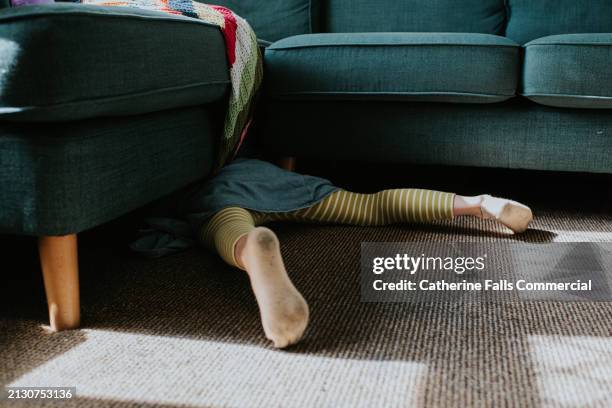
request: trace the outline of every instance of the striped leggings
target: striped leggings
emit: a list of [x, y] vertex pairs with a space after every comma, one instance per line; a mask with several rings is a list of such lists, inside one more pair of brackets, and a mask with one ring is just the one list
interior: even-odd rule
[[235, 246], [238, 240], [257, 226], [274, 221], [283, 221], [321, 223], [332, 223], [365, 226], [379, 226], [397, 223], [433, 221], [453, 218], [454, 194], [420, 189], [397, 189], [383, 191], [373, 194], [361, 194], [340, 190], [333, 193], [319, 203], [304, 209], [282, 213], [263, 213], [235, 207], [227, 208], [218, 212], [202, 227], [200, 237], [203, 244], [220, 255], [228, 264], [240, 268], [235, 258]]

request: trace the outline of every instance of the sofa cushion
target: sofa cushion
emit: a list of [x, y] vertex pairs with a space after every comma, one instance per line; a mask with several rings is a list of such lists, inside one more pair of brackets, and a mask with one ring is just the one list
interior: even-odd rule
[[612, 34], [569, 34], [567, 35], [551, 36], [535, 40], [525, 45], [525, 63], [523, 85], [521, 93], [533, 101], [546, 105], [560, 107], [591, 108], [612, 108]]
[[[268, 41], [276, 41], [283, 38], [295, 35], [316, 32], [319, 26], [319, 4], [321, 0], [214, 0], [213, 4], [221, 5], [227, 7], [248, 21], [260, 39]], [[198, 0], [205, 3], [210, 3], [206, 0]]]
[[374, 33], [356, 34], [318, 34], [292, 37], [275, 43], [266, 49], [265, 58], [267, 92], [271, 97], [299, 99], [310, 98], [404, 100], [423, 100], [447, 102], [482, 103], [503, 101], [515, 95], [518, 77], [519, 46], [506, 38], [481, 34]]
[[506, 36], [521, 44], [541, 37], [559, 34], [586, 33], [612, 33], [612, 1], [608, 0], [508, 0], [508, 20]]
[[498, 34], [503, 34], [505, 19], [504, 0], [381, 0], [374, 2], [367, 0], [326, 0], [323, 7], [324, 31], [331, 32], [464, 32]]
[[228, 66], [223, 37], [218, 28], [195, 19], [129, 8], [58, 4], [3, 10], [0, 16], [0, 119], [27, 120], [71, 120], [110, 115], [127, 115], [201, 104], [221, 99], [227, 92], [229, 81]]

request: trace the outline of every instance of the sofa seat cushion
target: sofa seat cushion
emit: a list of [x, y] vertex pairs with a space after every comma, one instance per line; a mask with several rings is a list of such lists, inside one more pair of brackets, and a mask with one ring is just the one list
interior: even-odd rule
[[277, 42], [266, 49], [265, 57], [267, 93], [274, 98], [297, 99], [309, 99], [381, 100], [430, 101], [468, 103], [486, 103], [503, 101], [515, 95], [517, 87], [519, 60], [519, 46], [508, 39], [488, 34], [432, 33], [348, 33], [342, 34], [316, 34], [291, 37]]
[[122, 7], [104, 7], [65, 3], [16, 8], [3, 10], [0, 16], [0, 120], [41, 121], [75, 120], [101, 116], [129, 115], [202, 104], [218, 100], [225, 96], [229, 85], [229, 72], [223, 37], [218, 27], [191, 18]]
[[578, 108], [612, 108], [612, 34], [569, 34], [545, 37], [525, 44], [525, 62], [522, 94], [535, 102], [548, 106]]

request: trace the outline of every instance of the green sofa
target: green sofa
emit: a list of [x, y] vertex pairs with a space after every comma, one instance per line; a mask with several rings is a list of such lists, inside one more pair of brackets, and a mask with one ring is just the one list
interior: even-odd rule
[[[270, 153], [286, 157], [309, 157], [421, 164], [475, 166], [585, 172], [612, 173], [612, 1], [604, 0], [233, 0], [216, 0], [249, 20], [264, 45], [265, 79], [258, 109], [256, 136]], [[0, 10], [0, 233], [38, 235], [52, 328], [59, 329], [78, 326], [78, 286], [76, 234], [110, 220], [210, 174], [227, 102], [229, 75], [220, 29], [193, 19], [126, 8], [109, 8], [60, 3]]]
[[[273, 42], [265, 51], [265, 95], [259, 120], [262, 140], [269, 151], [286, 156], [365, 160], [386, 162], [586, 172], [612, 173], [612, 2], [608, 0], [399, 0], [337, 0], [309, 1], [292, 0], [293, 10], [269, 9], [269, 14], [293, 27], [303, 27], [302, 35], [285, 38], [266, 29], [266, 21], [259, 21], [254, 14], [252, 24]], [[273, 6], [265, 1], [243, 1], [235, 3], [258, 3], [262, 8]]]

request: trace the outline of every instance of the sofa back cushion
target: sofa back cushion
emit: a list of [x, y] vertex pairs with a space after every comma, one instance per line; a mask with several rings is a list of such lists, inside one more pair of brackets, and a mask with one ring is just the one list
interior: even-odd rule
[[197, 0], [201, 2], [225, 6], [247, 20], [260, 39], [272, 42], [283, 38], [295, 35], [316, 32], [318, 27], [318, 0], [217, 0], [213, 1], [203, 0]]
[[324, 0], [323, 5], [323, 31], [332, 32], [463, 32], [493, 34], [502, 34], [504, 30], [505, 14], [504, 0], [380, 0], [376, 2], [369, 0]]
[[506, 36], [521, 44], [546, 36], [560, 34], [587, 33], [612, 33], [612, 0], [508, 0], [508, 7], [509, 19], [506, 32]]

